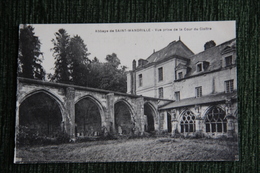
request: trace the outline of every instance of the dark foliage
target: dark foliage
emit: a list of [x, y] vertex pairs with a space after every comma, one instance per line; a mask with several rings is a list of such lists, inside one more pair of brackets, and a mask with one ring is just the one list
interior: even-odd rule
[[43, 80], [45, 77], [45, 72], [41, 64], [42, 62], [42, 57], [41, 59], [42, 52], [40, 52], [40, 48], [41, 44], [37, 36], [35, 36], [34, 30], [33, 26], [21, 25], [20, 32], [19, 44], [18, 61], [18, 76], [27, 78]]
[[17, 133], [16, 140], [16, 147], [23, 147], [30, 146], [43, 145], [60, 144], [64, 143], [68, 143], [70, 138], [69, 135], [63, 132], [59, 131], [53, 136], [55, 137], [50, 137], [46, 135], [42, 134], [36, 134], [34, 130], [28, 127], [24, 126], [20, 126], [19, 128], [19, 132]]
[[55, 65], [54, 69], [55, 71], [53, 75], [49, 75], [50, 80], [53, 81], [61, 83], [70, 83], [71, 79], [70, 70], [69, 72], [70, 67], [69, 54], [69, 48], [68, 50], [69, 45], [70, 37], [66, 31], [65, 29], [59, 29], [58, 32], [55, 33], [55, 39], [52, 39], [52, 44], [53, 42], [54, 46], [51, 50], [53, 51], [53, 55], [55, 59]]

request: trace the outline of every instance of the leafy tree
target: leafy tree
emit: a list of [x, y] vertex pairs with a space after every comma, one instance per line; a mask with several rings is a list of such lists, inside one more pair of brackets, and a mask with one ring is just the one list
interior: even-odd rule
[[28, 78], [43, 80], [45, 77], [45, 72], [41, 64], [43, 58], [39, 56], [43, 54], [40, 52], [40, 48], [41, 44], [37, 36], [35, 36], [34, 29], [33, 27], [29, 25], [30, 26], [23, 25], [23, 26], [20, 30], [19, 48], [18, 59], [18, 76]]
[[114, 52], [112, 55], [107, 55], [106, 57], [106, 61], [108, 62], [102, 63], [99, 62], [98, 59], [94, 59], [91, 64], [91, 71], [90, 75], [92, 76], [92, 79], [90, 83], [90, 87], [93, 87], [108, 90], [122, 92], [126, 92], [127, 87], [126, 78], [126, 67], [124, 66], [119, 67], [120, 63], [120, 60]]
[[80, 36], [77, 35], [72, 38], [71, 38], [68, 49], [69, 49], [70, 70], [71, 76], [71, 81], [76, 85], [87, 85], [87, 77], [89, 73], [89, 65], [90, 61], [87, 56], [90, 54], [86, 52], [89, 51]]
[[54, 46], [51, 50], [53, 51], [53, 55], [56, 61], [55, 60], [54, 74], [49, 76], [50, 80], [53, 81], [63, 83], [70, 83], [71, 80], [70, 67], [71, 69], [70, 62], [68, 54], [69, 56], [69, 51], [68, 46], [69, 48], [70, 37], [66, 31], [65, 29], [59, 29], [55, 34], [56, 39], [52, 39], [52, 44], [53, 42]]

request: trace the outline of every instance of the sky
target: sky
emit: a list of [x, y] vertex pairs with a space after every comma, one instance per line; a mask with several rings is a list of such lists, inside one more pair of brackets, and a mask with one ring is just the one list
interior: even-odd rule
[[214, 40], [217, 45], [236, 37], [236, 32], [235, 21], [220, 21], [216, 22], [182, 22], [160, 23], [142, 23], [100, 24], [29, 24], [34, 27], [35, 35], [39, 37], [41, 44], [41, 52], [43, 52], [44, 59], [42, 64], [47, 73], [53, 73], [54, 61], [53, 53], [49, 50], [54, 47], [51, 40], [55, 38], [54, 33], [58, 31], [61, 28], [65, 29], [71, 37], [78, 35], [82, 38], [87, 46], [90, 60], [96, 57], [102, 62], [104, 62], [107, 55], [114, 53], [116, 53], [121, 62], [121, 65], [127, 66], [130, 71], [132, 68], [132, 62], [135, 58], [136, 62], [140, 58], [144, 59], [148, 58], [154, 51], [157, 51], [167, 46], [170, 42], [181, 39], [183, 43], [187, 46], [196, 54], [204, 50], [204, 45], [207, 41]]

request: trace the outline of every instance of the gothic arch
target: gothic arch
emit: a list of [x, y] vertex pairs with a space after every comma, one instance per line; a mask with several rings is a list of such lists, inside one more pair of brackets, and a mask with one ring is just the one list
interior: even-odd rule
[[118, 100], [114, 103], [114, 105], [120, 102], [122, 102], [126, 105], [127, 105], [128, 108], [131, 114], [131, 115], [133, 119], [134, 113], [135, 112], [131, 104], [125, 99], [120, 99]]
[[227, 132], [227, 125], [226, 112], [219, 106], [210, 106], [205, 112], [204, 117], [204, 121], [207, 133], [223, 133]]
[[180, 127], [180, 131], [181, 133], [188, 132], [195, 132], [196, 130], [195, 118], [195, 114], [191, 111], [188, 109], [186, 109], [181, 112], [179, 117], [178, 118], [179, 125]]
[[[96, 104], [98, 108], [100, 113], [101, 118], [101, 122], [105, 122], [105, 114], [104, 112], [105, 108], [98, 99], [97, 100], [94, 96], [90, 95], [86, 95], [81, 97], [75, 101], [75, 105], [80, 101], [84, 99], [90, 99], [94, 104], [95, 102], [95, 106]], [[102, 126], [102, 123], [101, 124]]]
[[202, 115], [202, 118], [206, 119], [205, 118], [207, 117], [205, 117], [208, 111], [213, 108], [216, 107], [217, 107], [223, 110], [224, 112], [225, 108], [223, 106], [219, 105], [212, 105], [210, 106], [206, 109], [205, 110]]
[[145, 123], [144, 126], [144, 130], [148, 132], [151, 132], [156, 130], [155, 124], [159, 123], [158, 122], [157, 112], [155, 108], [151, 103], [147, 101], [147, 102], [144, 103], [144, 115], [146, 115], [144, 123]]
[[18, 99], [18, 109], [17, 111], [19, 112], [20, 105], [28, 98], [36, 94], [41, 93], [47, 94], [49, 96], [57, 102], [62, 116], [62, 121], [65, 121], [65, 118], [68, 118], [70, 124], [71, 124], [71, 120], [70, 117], [67, 116], [65, 112], [66, 112], [65, 109], [64, 105], [61, 100], [60, 100], [58, 96], [57, 96], [53, 93], [48, 90], [44, 89], [36, 89], [32, 91], [27, 94], [23, 97]]
[[[133, 133], [133, 129], [135, 126], [135, 117], [134, 110], [131, 105], [127, 100], [123, 99], [120, 99], [115, 102], [114, 103], [114, 127], [117, 133], [122, 134], [129, 134]], [[128, 110], [125, 110], [126, 109]]]

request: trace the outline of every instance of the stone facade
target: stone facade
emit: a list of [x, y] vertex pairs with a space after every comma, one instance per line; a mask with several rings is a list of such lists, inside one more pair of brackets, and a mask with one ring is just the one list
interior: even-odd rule
[[205, 44], [205, 50], [197, 54], [192, 53], [181, 40], [173, 42], [161, 50], [155, 52], [140, 64], [137, 67], [133, 66], [133, 70], [128, 73], [128, 82], [132, 83], [128, 87], [128, 93], [160, 98], [173, 99], [172, 103], [165, 105], [159, 107], [160, 131], [171, 131], [173, 137], [176, 133], [180, 133], [185, 136], [188, 135], [192, 136], [199, 135], [212, 137], [225, 136], [236, 136], [238, 132], [237, 126], [237, 79], [236, 50], [236, 40], [232, 39], [217, 46], [213, 40]]

